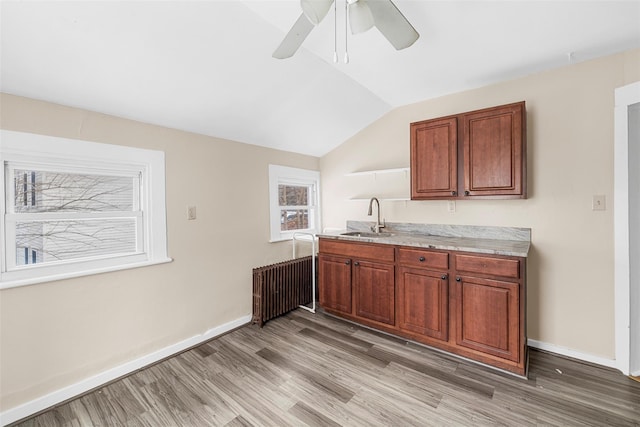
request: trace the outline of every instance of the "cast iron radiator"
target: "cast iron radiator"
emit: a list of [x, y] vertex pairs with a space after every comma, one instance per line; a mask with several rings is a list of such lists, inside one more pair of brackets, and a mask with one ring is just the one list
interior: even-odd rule
[[265, 322], [295, 309], [300, 305], [304, 305], [312, 302], [312, 256], [308, 256], [253, 269], [253, 323], [257, 323], [262, 327]]

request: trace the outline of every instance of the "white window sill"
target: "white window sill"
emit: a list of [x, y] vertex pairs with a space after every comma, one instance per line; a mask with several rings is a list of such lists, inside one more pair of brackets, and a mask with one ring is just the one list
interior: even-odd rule
[[288, 241], [292, 240], [292, 237], [285, 237], [281, 238], [275, 239], [271, 239], [270, 238], [269, 243], [276, 243], [281, 242]]
[[43, 276], [25, 279], [13, 280], [9, 280], [0, 282], [0, 290], [5, 289], [36, 284], [73, 278], [110, 272], [143, 267], [172, 262], [173, 258], [162, 258], [157, 260], [138, 262], [132, 263], [80, 271]]

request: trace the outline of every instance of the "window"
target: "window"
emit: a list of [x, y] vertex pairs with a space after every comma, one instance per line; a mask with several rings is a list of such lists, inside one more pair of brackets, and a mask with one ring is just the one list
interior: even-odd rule
[[164, 199], [164, 152], [5, 131], [1, 133], [0, 159], [3, 169], [0, 179], [2, 189], [0, 234], [3, 251], [1, 256], [0, 287], [3, 288], [170, 261], [167, 257], [166, 244], [166, 225]]
[[269, 165], [271, 241], [280, 241], [292, 238], [294, 232], [299, 231], [313, 233], [318, 231], [320, 222], [319, 199], [319, 172], [315, 171], [273, 165]]
[[[18, 264], [21, 265], [33, 264], [37, 263], [39, 258], [38, 255], [39, 251], [36, 249], [25, 247], [19, 247], [17, 251], [18, 257]], [[22, 259], [20, 256], [21, 252], [24, 256]]]

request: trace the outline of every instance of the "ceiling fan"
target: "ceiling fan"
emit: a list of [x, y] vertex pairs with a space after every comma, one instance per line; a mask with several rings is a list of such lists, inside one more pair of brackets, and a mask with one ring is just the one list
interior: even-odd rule
[[[375, 26], [392, 45], [397, 51], [409, 47], [419, 38], [419, 34], [402, 14], [391, 0], [345, 0], [345, 8], [348, 8], [348, 16], [351, 32], [355, 34], [366, 31]], [[329, 11], [331, 7], [337, 0], [300, 0], [302, 13], [273, 54], [273, 58], [282, 59], [291, 57], [298, 49], [314, 27], [322, 21]]]

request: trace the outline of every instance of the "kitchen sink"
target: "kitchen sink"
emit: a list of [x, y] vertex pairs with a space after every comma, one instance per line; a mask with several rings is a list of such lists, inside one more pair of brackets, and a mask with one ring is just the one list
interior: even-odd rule
[[362, 231], [351, 231], [349, 232], [341, 233], [341, 235], [346, 236], [356, 237], [371, 238], [375, 238], [390, 237], [394, 235], [393, 233], [384, 232], [378, 233]]

